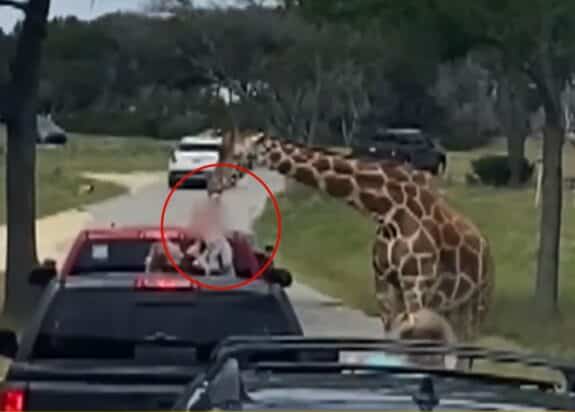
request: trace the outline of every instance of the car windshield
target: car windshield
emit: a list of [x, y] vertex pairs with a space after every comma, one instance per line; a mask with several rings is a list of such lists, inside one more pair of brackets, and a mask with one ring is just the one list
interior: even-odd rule
[[215, 144], [196, 144], [186, 143], [182, 143], [178, 145], [178, 151], [185, 152], [218, 152], [222, 146]]
[[423, 144], [427, 140], [424, 135], [418, 132], [410, 133], [399, 133], [388, 132], [384, 133], [375, 135], [372, 139], [377, 142], [393, 142], [404, 145], [407, 144]]
[[254, 335], [287, 334], [292, 330], [290, 320], [276, 298], [270, 294], [243, 293], [234, 291], [223, 292], [124, 290], [72, 289], [64, 290], [58, 295], [43, 321], [31, 355], [31, 359], [109, 359], [138, 360], [140, 350], [157, 342], [191, 346], [198, 351], [198, 359], [205, 360], [215, 344], [229, 335]]

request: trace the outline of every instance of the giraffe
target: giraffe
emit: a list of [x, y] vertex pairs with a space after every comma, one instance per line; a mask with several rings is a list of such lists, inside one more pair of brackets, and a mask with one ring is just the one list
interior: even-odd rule
[[255, 159], [255, 163], [340, 199], [358, 211], [372, 218], [375, 224], [375, 238], [372, 244], [372, 268], [375, 280], [374, 289], [385, 334], [389, 332], [394, 319], [405, 313], [414, 322], [413, 315], [423, 308], [428, 308], [445, 317], [450, 323], [459, 339], [470, 340], [477, 336], [491, 305], [494, 285], [494, 264], [488, 241], [469, 219], [451, 207], [430, 182], [425, 172], [417, 172], [410, 166], [393, 162], [371, 162], [334, 154], [322, 149], [312, 148], [260, 134], [249, 139], [248, 150]]

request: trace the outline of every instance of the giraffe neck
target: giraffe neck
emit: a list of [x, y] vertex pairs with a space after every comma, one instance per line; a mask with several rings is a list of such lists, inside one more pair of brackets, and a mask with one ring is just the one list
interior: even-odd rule
[[408, 170], [396, 164], [388, 164], [362, 161], [328, 152], [324, 149], [318, 148], [311, 148], [275, 139], [266, 138], [264, 145], [265, 149], [265, 163], [268, 168], [293, 179], [307, 186], [315, 188], [333, 197], [344, 201], [358, 211], [378, 219], [389, 214], [399, 204], [405, 202], [409, 193], [416, 194], [420, 187], [413, 179]]
[[[433, 177], [429, 172], [416, 169], [409, 164], [390, 159], [383, 159], [379, 160], [370, 160], [369, 163], [373, 165], [376, 164], [380, 166], [382, 172], [390, 177], [390, 179], [400, 182], [407, 181], [420, 185], [434, 191], [436, 189], [433, 183]], [[365, 166], [366, 160], [362, 161], [354, 158], [351, 154], [344, 154], [321, 147], [312, 147], [306, 146], [300, 143], [291, 142], [286, 144], [287, 146], [292, 145], [299, 151], [313, 151], [317, 153], [322, 154], [327, 157], [348, 161], [355, 167], [358, 163]]]

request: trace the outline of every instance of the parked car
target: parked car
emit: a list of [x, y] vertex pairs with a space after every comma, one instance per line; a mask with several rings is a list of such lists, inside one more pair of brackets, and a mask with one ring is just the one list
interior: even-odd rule
[[411, 164], [415, 168], [433, 173], [435, 175], [444, 172], [447, 165], [447, 160], [445, 152], [426, 134], [421, 129], [409, 128], [390, 128], [378, 130], [371, 134], [364, 139], [356, 146], [352, 150], [353, 155], [366, 158], [375, 159], [393, 159]]
[[67, 134], [61, 127], [57, 125], [49, 114], [47, 115], [37, 115], [38, 140], [37, 143], [47, 145], [65, 145], [68, 141]]
[[[220, 136], [215, 134], [211, 133], [195, 136], [186, 136], [182, 138], [171, 152], [168, 167], [168, 182], [170, 189], [184, 176], [191, 171], [208, 164], [217, 163], [220, 159], [220, 149], [224, 139]], [[180, 187], [193, 187], [206, 188], [209, 176], [216, 170], [213, 168], [196, 173], [185, 181]]]

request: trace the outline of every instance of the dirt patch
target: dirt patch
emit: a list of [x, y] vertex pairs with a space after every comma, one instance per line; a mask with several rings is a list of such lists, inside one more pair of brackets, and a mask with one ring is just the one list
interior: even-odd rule
[[112, 173], [92, 173], [89, 172], [81, 174], [86, 178], [110, 182], [126, 187], [132, 194], [139, 191], [145, 187], [158, 182], [165, 177], [165, 173], [160, 172], [154, 173], [138, 172], [126, 174]]

